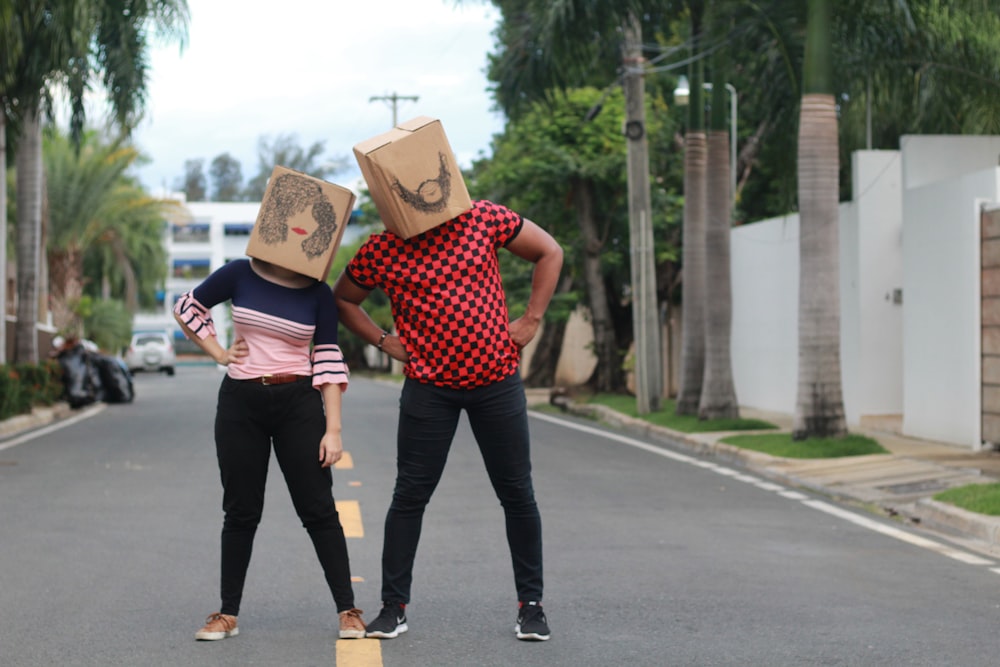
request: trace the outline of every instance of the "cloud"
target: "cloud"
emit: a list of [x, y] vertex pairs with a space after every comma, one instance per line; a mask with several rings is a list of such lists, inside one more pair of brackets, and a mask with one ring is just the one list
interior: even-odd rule
[[[288, 0], [278, 3], [255, 0], [188, 0], [191, 13], [188, 46], [163, 45], [153, 49], [147, 114], [135, 135], [137, 145], [152, 161], [138, 172], [144, 184], [153, 189], [172, 186], [183, 174], [184, 160], [202, 158], [207, 163], [226, 151], [241, 162], [245, 180], [256, 174], [258, 138], [295, 133], [303, 147], [322, 140], [330, 157], [348, 157], [352, 168], [356, 166], [351, 150], [355, 143], [389, 129], [392, 123], [392, 103], [371, 98], [393, 95], [419, 97], [418, 101], [399, 100], [395, 108], [400, 121], [422, 114], [441, 119], [458, 160], [465, 165], [488, 148], [493, 134], [502, 130], [502, 117], [493, 111], [485, 71], [499, 15], [492, 5], [467, 0], [458, 5], [449, 0], [387, 0], [359, 3]], [[356, 178], [355, 171], [340, 178]]]

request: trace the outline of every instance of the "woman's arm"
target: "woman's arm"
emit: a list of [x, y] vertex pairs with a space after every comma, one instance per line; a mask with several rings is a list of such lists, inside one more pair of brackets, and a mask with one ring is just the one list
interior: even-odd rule
[[321, 466], [325, 468], [333, 465], [342, 458], [343, 454], [341, 416], [342, 412], [342, 399], [343, 389], [342, 385], [331, 383], [321, 385], [320, 391], [322, 395], [326, 417], [326, 430], [320, 442], [319, 449], [319, 459]]
[[197, 336], [184, 322], [178, 314], [174, 313], [175, 319], [188, 339], [192, 341], [215, 361], [220, 365], [239, 364], [248, 353], [248, 347], [244, 339], [238, 337], [229, 349], [223, 348], [215, 335], [210, 334], [204, 338]]

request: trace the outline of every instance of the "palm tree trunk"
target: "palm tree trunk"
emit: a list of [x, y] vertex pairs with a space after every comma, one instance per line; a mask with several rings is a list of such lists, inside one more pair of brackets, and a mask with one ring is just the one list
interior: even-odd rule
[[16, 160], [17, 188], [17, 227], [16, 231], [17, 265], [17, 319], [15, 333], [15, 350], [14, 361], [18, 363], [38, 363], [38, 354], [36, 325], [38, 318], [38, 277], [41, 259], [40, 237], [42, 197], [42, 184], [41, 119], [39, 110], [37, 105], [24, 114], [22, 133], [18, 145]]
[[[725, 77], [728, 60], [722, 51], [716, 51], [712, 58], [712, 75], [713, 79], [708, 152], [705, 244], [706, 250], [705, 276], [705, 370], [698, 413], [700, 419], [738, 418], [739, 410], [732, 373], [731, 348], [732, 291], [730, 276], [730, 233], [735, 191], [732, 185], [731, 146], [730, 126], [734, 118], [727, 113], [727, 94], [735, 95], [735, 91], [728, 90]], [[737, 102], [731, 99], [732, 106]]]
[[680, 415], [697, 415], [701, 397], [705, 363], [705, 252], [706, 163], [707, 153], [706, 136], [703, 130], [689, 130], [685, 136], [683, 236], [682, 329], [680, 383], [675, 412]]
[[[730, 278], [730, 173], [729, 133], [725, 130], [712, 129], [708, 135], [708, 154], [705, 247], [706, 251], [705, 274], [705, 369], [698, 413], [700, 419], [738, 418], [739, 410], [732, 373], [731, 348], [732, 293]], [[723, 88], [722, 83], [715, 82], [713, 92]], [[717, 102], [713, 102], [714, 113]]]
[[793, 424], [793, 438], [840, 437], [847, 433], [843, 404], [840, 355], [839, 243], [838, 228], [839, 173], [838, 122], [830, 75], [830, 0], [809, 0], [806, 49], [798, 147], [798, 187], [800, 218], [799, 352], [797, 400]]

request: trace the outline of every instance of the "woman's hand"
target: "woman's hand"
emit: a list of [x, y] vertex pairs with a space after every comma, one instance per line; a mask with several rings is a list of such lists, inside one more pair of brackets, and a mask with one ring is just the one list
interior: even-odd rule
[[219, 364], [227, 366], [231, 364], [238, 364], [242, 363], [243, 358], [247, 356], [249, 352], [248, 346], [245, 340], [241, 337], [236, 339], [233, 343], [227, 350], [223, 350], [223, 359], [215, 359]]
[[333, 465], [343, 457], [343, 450], [342, 439], [340, 433], [332, 432], [326, 432], [321, 440], [319, 450], [319, 459], [322, 468], [326, 468]]

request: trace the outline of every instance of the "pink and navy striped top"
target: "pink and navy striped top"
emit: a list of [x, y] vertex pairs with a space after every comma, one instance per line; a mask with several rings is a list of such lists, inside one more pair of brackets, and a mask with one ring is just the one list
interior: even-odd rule
[[229, 364], [227, 373], [234, 379], [245, 379], [267, 375], [284, 374], [311, 375], [314, 388], [332, 382], [347, 388], [349, 371], [337, 342], [338, 324], [338, 311], [331, 289], [326, 283], [318, 281], [304, 288], [290, 288], [268, 281], [255, 272], [246, 258], [229, 262], [214, 272], [199, 285], [179, 298], [173, 310], [200, 339], [216, 334], [210, 308], [231, 299], [235, 336], [244, 338], [250, 351], [240, 364]]

